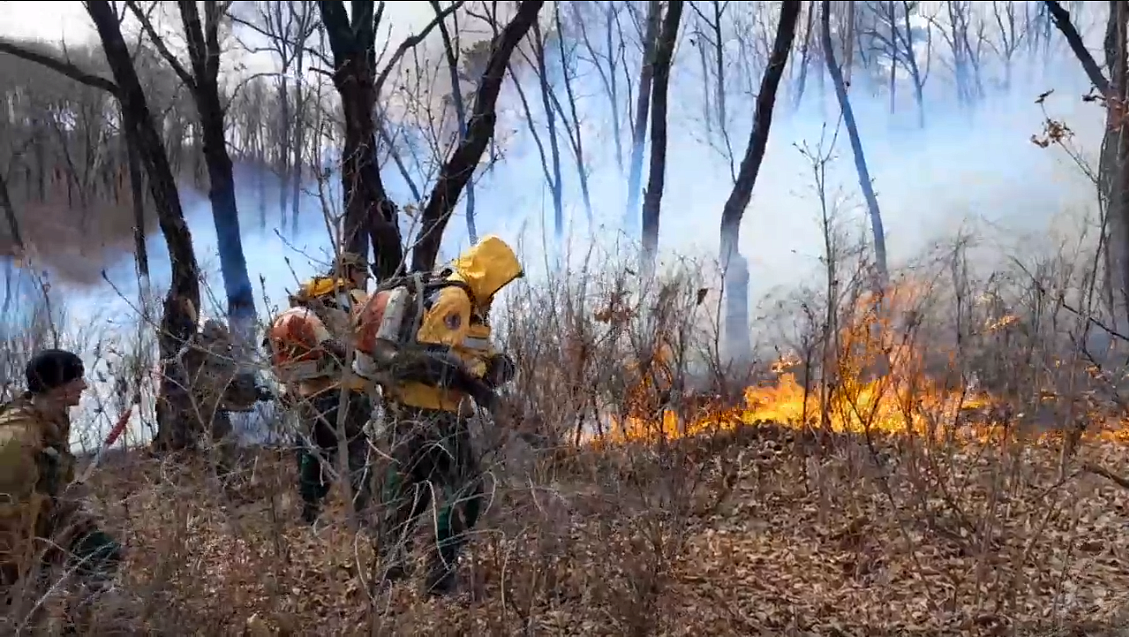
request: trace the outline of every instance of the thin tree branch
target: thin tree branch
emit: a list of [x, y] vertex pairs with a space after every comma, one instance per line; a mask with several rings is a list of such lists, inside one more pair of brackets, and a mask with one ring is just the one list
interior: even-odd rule
[[1055, 24], [1080, 62], [1089, 79], [1102, 95], [1108, 95], [1110, 90], [1110, 84], [1074, 26], [1071, 20], [1069, 12], [1058, 2], [1054, 0], [1043, 0]]
[[126, 0], [127, 7], [132, 11], [158, 52], [169, 64], [175, 72], [190, 90], [195, 91], [196, 84], [193, 77], [167, 47], [163, 40], [157, 33], [148, 15], [141, 11], [135, 0]]
[[424, 40], [429, 33], [433, 29], [448, 16], [464, 4], [464, 0], [459, 0], [453, 3], [439, 14], [426, 26], [419, 32], [407, 38], [401, 43], [375, 81], [375, 94], [378, 100], [381, 94], [382, 88], [394, 67], [407, 52]]
[[69, 61], [59, 60], [48, 54], [36, 52], [10, 41], [0, 40], [0, 53], [5, 53], [40, 65], [57, 72], [79, 83], [117, 95], [119, 90], [114, 82], [106, 78], [84, 71]]

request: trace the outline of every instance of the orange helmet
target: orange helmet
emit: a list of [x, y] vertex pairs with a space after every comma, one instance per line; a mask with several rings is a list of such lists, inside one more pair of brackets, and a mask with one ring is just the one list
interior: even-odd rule
[[317, 359], [321, 354], [316, 333], [325, 329], [324, 325], [318, 317], [311, 311], [299, 307], [289, 309], [279, 314], [270, 325], [267, 336], [271, 348], [272, 362], [275, 366]]

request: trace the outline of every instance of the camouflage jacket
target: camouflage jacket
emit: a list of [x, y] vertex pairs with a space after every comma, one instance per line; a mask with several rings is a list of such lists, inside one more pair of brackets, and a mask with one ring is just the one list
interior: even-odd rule
[[60, 522], [58, 518], [66, 513], [60, 505], [60, 495], [74, 481], [76, 460], [69, 448], [70, 421], [66, 413], [52, 417], [27, 400], [21, 399], [0, 407], [0, 564], [28, 564], [35, 551], [33, 540], [51, 535]]

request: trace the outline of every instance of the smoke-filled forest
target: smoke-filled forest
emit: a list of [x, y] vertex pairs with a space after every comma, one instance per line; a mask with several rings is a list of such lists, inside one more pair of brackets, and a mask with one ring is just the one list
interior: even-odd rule
[[[0, 374], [0, 485], [12, 502], [0, 504], [0, 625], [16, 634], [69, 634], [738, 635], [1118, 635], [1129, 625], [1128, 524], [1129, 220], [1129, 2], [787, 1], [99, 2], [38, 3], [84, 28], [79, 37], [32, 39], [16, 19], [0, 28], [0, 252], [4, 273]], [[406, 469], [397, 444], [415, 379], [360, 374], [366, 308], [421, 277], [464, 277], [468, 247], [490, 245], [495, 236], [513, 248], [524, 275], [480, 299], [467, 286], [468, 320], [512, 372], [482, 395], [468, 390], [438, 420], [463, 433], [441, 469]], [[285, 371], [274, 333], [319, 275], [344, 280], [349, 257], [367, 280], [339, 326], [317, 307], [333, 418]], [[64, 426], [26, 437], [7, 415], [25, 404], [25, 365], [43, 348], [68, 348], [83, 360], [88, 387]], [[76, 539], [95, 527], [121, 549], [112, 577], [92, 585]], [[58, 461], [16, 455], [55, 436], [49, 455], [74, 461], [62, 487], [53, 482]], [[432, 564], [451, 544], [458, 552], [437, 595]], [[330, 495], [311, 515], [310, 480]], [[408, 352], [424, 338], [422, 328], [398, 345]], [[409, 509], [415, 526], [388, 530]]]

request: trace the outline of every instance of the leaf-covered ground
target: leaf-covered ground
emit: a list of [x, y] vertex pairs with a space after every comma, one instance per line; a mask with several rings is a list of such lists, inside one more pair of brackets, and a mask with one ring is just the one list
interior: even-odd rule
[[[1091, 472], [1071, 468], [1060, 478], [1057, 447], [1052, 443], [1009, 452], [998, 446], [944, 453], [885, 443], [874, 451], [845, 438], [822, 459], [781, 430], [761, 428], [694, 458], [709, 469], [700, 480], [656, 453], [622, 449], [581, 455], [538, 480], [496, 482], [491, 506], [465, 562], [462, 595], [434, 601], [417, 594], [415, 581], [386, 588], [372, 586], [372, 550], [367, 536], [349, 533], [339, 501], [328, 512], [328, 524], [316, 532], [298, 522], [292, 455], [267, 450], [258, 455], [242, 502], [224, 501], [201, 476], [204, 472], [132, 457], [131, 464], [106, 472], [97, 486], [111, 528], [123, 537], [131, 552], [124, 583], [103, 605], [122, 605], [111, 627], [167, 634], [634, 635], [1117, 635], [1129, 619], [1129, 491]], [[1096, 441], [1083, 448], [1079, 460], [1119, 471], [1129, 459], [1125, 445]]]

